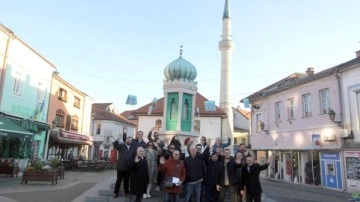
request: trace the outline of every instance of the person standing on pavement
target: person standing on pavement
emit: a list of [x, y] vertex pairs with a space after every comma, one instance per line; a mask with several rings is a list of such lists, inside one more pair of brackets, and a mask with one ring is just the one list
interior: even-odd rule
[[247, 163], [242, 160], [245, 159], [245, 161], [246, 161], [245, 157], [244, 157], [242, 152], [239, 150], [235, 155], [235, 161], [240, 162], [241, 162], [241, 167], [236, 167], [236, 177], [238, 177], [239, 181], [239, 182], [240, 183], [236, 184], [235, 195], [236, 193], [237, 202], [242, 202], [243, 200], [243, 196], [241, 195], [239, 189], [240, 191], [240, 186], [242, 174], [242, 166], [243, 166]]
[[218, 202], [219, 194], [219, 193], [216, 188], [217, 180], [217, 178], [213, 176], [218, 176], [218, 157], [215, 152], [210, 155], [210, 159], [206, 159], [206, 162], [205, 160], [207, 170], [206, 175], [204, 180], [205, 190], [205, 201], [208, 202]]
[[[154, 132], [154, 127], [149, 131], [148, 136], [148, 138], [149, 142], [156, 142], [158, 149], [160, 149], [160, 152], [157, 157], [157, 168], [160, 164], [159, 163], [159, 160], [164, 151], [165, 144], [163, 140], [160, 139], [159, 134], [158, 132]], [[160, 187], [162, 179], [162, 173], [158, 170], [157, 176], [156, 181], [157, 179], [156, 185], [157, 185], [155, 189], [156, 191], [160, 191]], [[152, 134], [155, 137], [153, 138], [152, 139]]]
[[197, 153], [196, 147], [194, 145], [190, 147], [190, 156], [186, 157], [184, 161], [186, 172], [186, 193], [185, 202], [190, 202], [191, 197], [193, 192], [194, 192], [194, 196], [193, 198], [196, 202], [200, 202], [202, 187], [202, 182], [204, 179], [204, 173], [203, 164], [207, 157], [208, 159], [209, 157], [209, 147], [208, 145], [203, 153]]
[[236, 168], [241, 167], [241, 162], [240, 158], [235, 160], [231, 155], [231, 153], [230, 149], [225, 149], [224, 152], [224, 159], [218, 163], [218, 168], [217, 185], [217, 189], [220, 193], [219, 200], [219, 202], [224, 202], [226, 192], [230, 192], [231, 202], [238, 202], [238, 200], [237, 196], [235, 192], [239, 192], [238, 187], [240, 183], [240, 179], [237, 177], [236, 172]]
[[147, 161], [148, 167], [149, 179], [149, 183], [147, 186], [146, 193], [143, 194], [143, 198], [151, 198], [151, 194], [150, 193], [152, 185], [153, 184], [157, 182], [158, 168], [157, 162], [158, 160], [158, 156], [160, 153], [160, 147], [157, 147], [157, 143], [155, 142], [150, 142], [152, 141], [148, 142], [147, 147], [145, 150], [145, 156]]
[[216, 152], [218, 148], [220, 148], [224, 150], [226, 147], [230, 146], [231, 142], [231, 138], [228, 138], [228, 142], [226, 143], [222, 143], [222, 139], [219, 137], [217, 138], [216, 139], [216, 140], [213, 146], [212, 147], [212, 152]]
[[129, 186], [130, 166], [129, 161], [130, 161], [132, 157], [134, 152], [134, 147], [130, 144], [132, 143], [132, 139], [131, 137], [127, 137], [124, 142], [119, 143], [119, 139], [115, 139], [115, 142], [113, 143], [113, 147], [118, 150], [117, 174], [117, 178], [113, 195], [114, 198], [117, 198], [119, 195], [119, 191], [122, 180], [124, 179], [124, 189], [125, 195], [129, 195]]
[[246, 163], [243, 167], [240, 187], [240, 191], [241, 195], [245, 195], [244, 188], [246, 185], [246, 202], [261, 202], [261, 196], [262, 190], [259, 177], [261, 171], [267, 169], [270, 164], [270, 159], [268, 159], [266, 164], [262, 165], [257, 164], [259, 163], [254, 163], [254, 158], [250, 155], [249, 154], [246, 158]]
[[180, 156], [180, 151], [178, 150], [173, 150], [172, 154], [172, 158], [170, 158], [167, 160], [163, 157], [160, 158], [160, 162], [159, 171], [160, 169], [162, 173], [164, 173], [165, 178], [167, 178], [171, 177], [173, 182], [175, 181], [177, 183], [174, 183], [172, 187], [164, 187], [163, 190], [163, 201], [165, 202], [169, 202], [173, 201], [175, 202], [179, 202], [179, 198], [182, 191], [182, 185], [185, 180], [186, 174], [185, 166], [184, 166], [183, 162], [179, 160]]
[[143, 131], [138, 131], [136, 135], [136, 139], [135, 137], [132, 141], [132, 145], [135, 149], [135, 151], [136, 153], [136, 149], [139, 147], [141, 147], [146, 148], [147, 144], [146, 146], [147, 143], [143, 140]]
[[132, 159], [132, 163], [130, 169], [131, 169], [130, 178], [130, 192], [131, 196], [130, 198], [130, 202], [141, 202], [143, 197], [143, 193], [145, 193], [147, 184], [149, 184], [149, 178], [148, 167], [147, 162], [145, 156], [145, 149], [141, 146], [137, 148], [137, 149], [135, 158]]

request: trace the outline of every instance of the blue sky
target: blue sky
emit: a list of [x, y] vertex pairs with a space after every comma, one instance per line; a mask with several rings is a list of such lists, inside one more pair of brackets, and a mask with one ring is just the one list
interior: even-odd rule
[[[162, 85], [164, 77], [163, 71], [166, 65], [179, 57], [179, 46], [183, 45], [183, 57], [196, 66], [197, 70], [198, 91], [210, 100], [219, 101], [220, 69], [220, 53], [218, 46], [222, 30], [222, 17], [224, 0], [165, 0], [147, 1], [109, 0], [105, 1], [89, 0], [66, 0], [58, 1], [40, 0], [26, 1], [15, 0], [3, 2], [1, 6], [0, 22], [9, 28], [20, 38], [55, 65], [63, 78], [93, 98], [97, 102], [113, 102], [119, 111], [134, 109], [151, 102], [154, 97], [159, 98], [163, 96]], [[359, 0], [304, 0], [300, 1], [278, 0], [254, 0], [250, 1], [230, 0], [233, 38], [235, 45], [233, 56], [232, 79], [232, 91], [231, 98], [234, 106], [240, 105], [239, 100], [295, 72], [304, 72], [309, 67], [314, 67], [317, 72], [354, 58], [356, 50], [360, 50]], [[129, 93], [138, 97], [138, 105], [132, 106], [124, 104]]]

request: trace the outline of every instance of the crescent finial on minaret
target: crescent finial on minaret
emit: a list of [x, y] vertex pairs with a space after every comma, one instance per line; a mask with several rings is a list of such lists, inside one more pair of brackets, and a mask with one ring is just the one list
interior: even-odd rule
[[182, 48], [184, 47], [181, 45], [180, 46], [180, 58], [182, 56], [183, 50]]

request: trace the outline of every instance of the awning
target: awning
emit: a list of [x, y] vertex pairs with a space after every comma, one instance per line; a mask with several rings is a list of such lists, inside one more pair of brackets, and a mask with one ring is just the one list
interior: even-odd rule
[[0, 116], [0, 137], [4, 137], [2, 136], [9, 137], [28, 137], [33, 135], [33, 134], [20, 126], [14, 123], [9, 119], [3, 116]]
[[60, 130], [60, 131], [55, 130], [51, 130], [50, 133], [51, 141], [55, 144], [74, 145], [92, 145], [93, 141], [93, 139], [91, 136], [65, 131]]

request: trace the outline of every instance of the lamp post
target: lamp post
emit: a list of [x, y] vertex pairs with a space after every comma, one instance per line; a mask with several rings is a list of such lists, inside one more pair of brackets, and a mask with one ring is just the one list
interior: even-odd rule
[[328, 115], [329, 115], [329, 119], [333, 122], [337, 124], [337, 125], [341, 127], [342, 125], [341, 121], [335, 121], [336, 113], [333, 109], [330, 109]]

